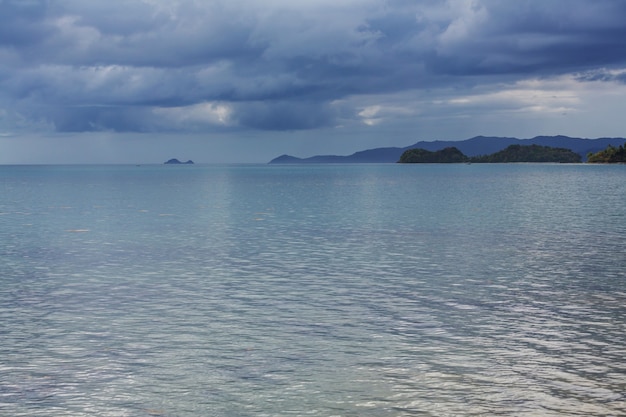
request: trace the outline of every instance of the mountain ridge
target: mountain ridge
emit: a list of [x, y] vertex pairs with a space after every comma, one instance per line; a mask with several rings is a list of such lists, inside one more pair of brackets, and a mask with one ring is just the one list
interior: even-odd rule
[[397, 163], [405, 150], [420, 148], [430, 151], [438, 151], [448, 147], [455, 147], [468, 156], [472, 157], [485, 155], [500, 151], [513, 144], [526, 145], [538, 145], [570, 149], [581, 156], [582, 160], [586, 161], [587, 154], [591, 152], [595, 153], [606, 148], [610, 145], [615, 146], [626, 144], [626, 138], [609, 138], [605, 137], [593, 139], [572, 137], [561, 135], [555, 136], [538, 136], [527, 139], [520, 139], [512, 137], [478, 136], [460, 141], [446, 141], [442, 140], [428, 141], [420, 141], [406, 147], [385, 147], [369, 149], [356, 152], [350, 155], [343, 156], [337, 155], [318, 155], [306, 158], [300, 158], [289, 155], [282, 155], [271, 160], [270, 164], [352, 163]]

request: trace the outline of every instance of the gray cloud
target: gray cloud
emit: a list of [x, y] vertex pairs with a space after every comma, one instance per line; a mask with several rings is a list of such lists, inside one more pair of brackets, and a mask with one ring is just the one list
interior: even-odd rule
[[103, 131], [126, 132], [145, 132], [149, 131], [149, 119], [148, 109], [137, 107], [111, 106], [112, 107], [94, 106], [88, 107], [78, 107], [55, 109], [49, 111], [48, 116], [51, 122], [58, 131], [67, 132], [86, 132]]
[[274, 101], [269, 103], [257, 102], [249, 103], [249, 102], [238, 104], [235, 108], [238, 120], [242, 125], [251, 128], [265, 130], [291, 130], [310, 129], [332, 125], [335, 119], [335, 115], [332, 109], [327, 104], [315, 102], [283, 101], [276, 102]]
[[576, 79], [583, 82], [615, 82], [623, 84], [626, 84], [626, 71], [612, 71], [605, 69], [598, 69], [600, 70], [595, 70], [583, 72], [577, 75]]
[[0, 47], [4, 48], [8, 47], [13, 48], [27, 48], [42, 43], [54, 31], [52, 26], [45, 23], [46, 13], [45, 3], [41, 1], [26, 1], [22, 2], [16, 1], [4, 1], [0, 3]]
[[[591, 73], [626, 67], [626, 2], [619, 0], [578, 0], [558, 1], [532, 0], [511, 2], [493, 0], [459, 1], [314, 1], [290, 2], [285, 0], [259, 1], [144, 1], [5, 0], [0, 3], [0, 102], [40, 125], [43, 119], [60, 131], [124, 131], [185, 130], [180, 117], [164, 120], [162, 110], [206, 105], [228, 107], [229, 119], [207, 116], [206, 121], [188, 124], [193, 129], [237, 129], [286, 130], [311, 129], [344, 123], [349, 114], [356, 121], [362, 108], [338, 111], [335, 102], [358, 96], [387, 95], [415, 89], [437, 101], [437, 89], [468, 91], [479, 86], [483, 89], [529, 78]], [[623, 81], [623, 74], [602, 77], [578, 75], [578, 81]]]

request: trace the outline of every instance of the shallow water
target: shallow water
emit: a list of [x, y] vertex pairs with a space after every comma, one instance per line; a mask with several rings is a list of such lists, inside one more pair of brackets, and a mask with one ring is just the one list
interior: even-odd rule
[[389, 165], [235, 166], [0, 166], [0, 415], [15, 416], [471, 416], [494, 415], [527, 416], [605, 416], [626, 414], [626, 166], [513, 164], [431, 165]]

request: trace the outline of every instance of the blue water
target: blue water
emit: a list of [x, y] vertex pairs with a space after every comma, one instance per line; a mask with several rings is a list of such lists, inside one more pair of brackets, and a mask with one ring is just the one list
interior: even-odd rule
[[428, 165], [387, 165], [233, 166], [0, 166], [0, 415], [5, 416], [570, 416], [626, 416], [626, 166], [516, 164]]

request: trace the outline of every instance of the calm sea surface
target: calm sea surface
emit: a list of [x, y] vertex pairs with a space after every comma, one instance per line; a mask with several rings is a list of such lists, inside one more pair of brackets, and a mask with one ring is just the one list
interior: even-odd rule
[[0, 416], [373, 416], [626, 416], [626, 166], [514, 164], [430, 165], [390, 165], [234, 166], [0, 166]]

